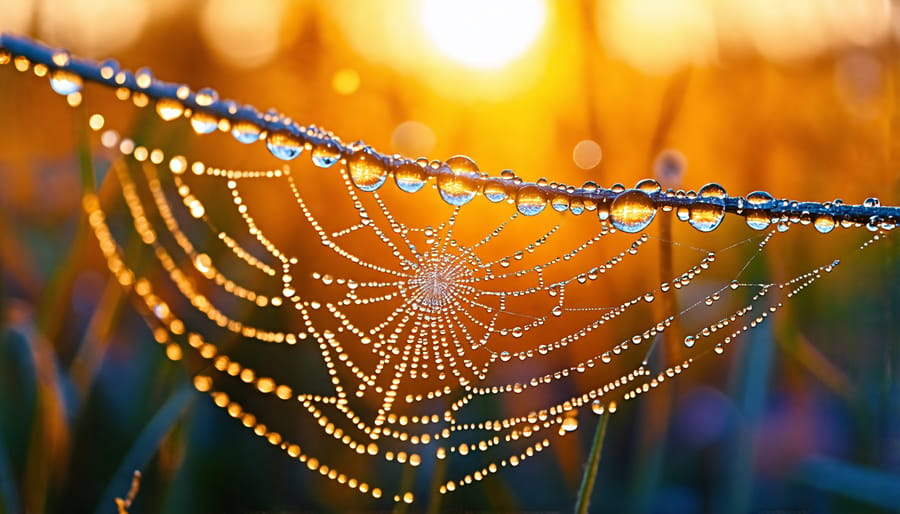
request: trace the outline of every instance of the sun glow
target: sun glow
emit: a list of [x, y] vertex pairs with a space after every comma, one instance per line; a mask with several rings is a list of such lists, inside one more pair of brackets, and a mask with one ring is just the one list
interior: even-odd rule
[[438, 50], [452, 60], [469, 67], [481, 69], [493, 69], [502, 67], [523, 54], [532, 46], [545, 24], [547, 13], [545, 0], [422, 0], [420, 11], [421, 20], [427, 37]]

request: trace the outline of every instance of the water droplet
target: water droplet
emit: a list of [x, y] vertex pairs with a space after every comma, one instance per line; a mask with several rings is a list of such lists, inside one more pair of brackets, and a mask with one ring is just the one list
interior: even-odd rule
[[510, 361], [512, 357], [509, 351], [504, 351], [500, 353], [500, 360], [504, 362], [506, 362]]
[[478, 191], [480, 178], [478, 167], [472, 160], [465, 156], [454, 156], [447, 160], [445, 164], [438, 170], [437, 183], [441, 198], [450, 205], [461, 206], [472, 200]]
[[325, 142], [315, 145], [312, 150], [311, 157], [313, 163], [317, 166], [323, 168], [327, 168], [335, 164], [340, 159], [341, 155], [340, 149], [337, 144], [331, 141], [325, 141]]
[[216, 117], [210, 114], [202, 112], [195, 112], [191, 117], [191, 125], [194, 131], [198, 134], [206, 134], [214, 132], [218, 126], [218, 121]]
[[82, 81], [81, 77], [71, 72], [64, 70], [54, 70], [50, 75], [50, 84], [52, 89], [59, 94], [65, 96], [78, 92], [82, 89]]
[[600, 400], [596, 399], [592, 401], [591, 408], [593, 413], [597, 415], [601, 415], [603, 414], [605, 410], [604, 405]]
[[266, 146], [270, 153], [281, 160], [291, 160], [296, 158], [302, 153], [303, 145], [296, 139], [287, 133], [279, 132], [269, 134], [266, 140]]
[[660, 184], [656, 180], [650, 179], [645, 179], [640, 181], [636, 184], [635, 189], [642, 191], [646, 193], [651, 194], [659, 192], [661, 188]]
[[775, 202], [771, 194], [763, 191], [756, 191], [747, 195], [746, 201], [749, 206], [756, 208], [764, 209], [771, 208]]
[[234, 123], [231, 132], [233, 137], [238, 141], [245, 144], [250, 144], [256, 142], [260, 136], [260, 128], [249, 121], [243, 120]]
[[174, 174], [182, 174], [186, 171], [187, 167], [187, 161], [185, 157], [181, 156], [174, 156], [170, 161], [169, 165], [170, 171]]
[[135, 81], [138, 87], [142, 89], [148, 89], [152, 84], [154, 78], [152, 72], [149, 68], [140, 68], [134, 75]]
[[215, 275], [215, 271], [212, 266], [212, 261], [208, 254], [203, 253], [197, 254], [194, 260], [194, 264], [197, 270], [202, 274], [208, 278], [210, 278]]
[[572, 197], [569, 201], [569, 211], [574, 215], [579, 215], [583, 213], [585, 209], [583, 199], [576, 197]]
[[880, 207], [880, 201], [879, 199], [874, 197], [869, 197], [871, 198], [866, 198], [863, 203], [863, 206], [870, 208]]
[[714, 183], [710, 183], [701, 188], [698, 194], [698, 198], [693, 202], [689, 208], [689, 224], [696, 229], [702, 232], [708, 232], [717, 228], [722, 221], [725, 213], [724, 200], [727, 196], [725, 190], [718, 184]]
[[528, 216], [533, 216], [543, 211], [547, 203], [547, 196], [540, 188], [534, 185], [525, 185], [518, 190], [516, 197], [516, 208], [522, 214]]
[[63, 67], [67, 66], [70, 62], [71, 58], [69, 52], [65, 50], [58, 50], [53, 52], [51, 59], [54, 64], [58, 66]]
[[354, 152], [348, 159], [348, 167], [350, 178], [354, 185], [361, 190], [366, 191], [375, 191], [385, 182], [388, 173], [388, 169], [384, 162], [365, 147]]
[[503, 179], [491, 178], [486, 181], [484, 186], [483, 193], [486, 198], [491, 202], [496, 203], [504, 201], [508, 196], [505, 183], [504, 183]]
[[414, 193], [420, 190], [425, 184], [428, 177], [427, 173], [423, 167], [417, 163], [408, 161], [401, 164], [394, 172], [394, 179], [397, 187], [403, 191], [410, 193]]
[[112, 59], [110, 59], [103, 62], [100, 69], [100, 73], [102, 78], [106, 80], [110, 80], [120, 71], [120, 67], [118, 62]]
[[552, 196], [550, 202], [551, 206], [555, 211], [560, 212], [564, 212], [568, 210], [570, 205], [569, 196], [565, 193], [557, 193]]
[[195, 98], [195, 102], [200, 106], [206, 107], [211, 105], [218, 101], [218, 93], [214, 89], [208, 88], [204, 88], [199, 90], [196, 94]]
[[637, 190], [629, 190], [616, 197], [610, 208], [610, 220], [614, 227], [626, 233], [633, 233], [641, 231], [649, 225], [655, 216], [656, 212], [656, 207], [653, 201], [647, 193]]
[[695, 336], [691, 335], [689, 335], [684, 338], [684, 343], [685, 347], [690, 348], [694, 346], [696, 341], [696, 340]]
[[578, 429], [578, 421], [576, 417], [572, 416], [568, 416], [564, 418], [564, 419], [561, 425], [561, 430], [565, 432], [572, 432]]
[[563, 314], [563, 310], [561, 306], [557, 305], [553, 307], [551, 312], [553, 316], [558, 317], [562, 315]]
[[156, 104], [156, 111], [160, 118], [166, 121], [171, 121], [181, 116], [184, 112], [184, 108], [182, 104], [175, 100], [167, 98], [160, 98]]

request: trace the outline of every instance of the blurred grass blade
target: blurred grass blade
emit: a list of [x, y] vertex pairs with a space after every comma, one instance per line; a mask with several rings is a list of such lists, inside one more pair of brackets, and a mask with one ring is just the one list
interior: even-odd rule
[[0, 439], [0, 500], [0, 512], [13, 514], [21, 511], [20, 506], [20, 500], [18, 496], [12, 473], [12, 468], [9, 461], [7, 450], [1, 436]]
[[891, 475], [823, 456], [814, 456], [805, 460], [798, 468], [796, 475], [797, 479], [818, 489], [842, 495], [867, 504], [890, 510], [900, 510], [900, 476]]
[[610, 414], [606, 413], [600, 415], [594, 436], [588, 461], [583, 475], [576, 502], [575, 511], [576, 514], [587, 514], [589, 507], [591, 497], [596, 479], [600, 459], [602, 455], [602, 448]]
[[193, 390], [189, 385], [185, 384], [172, 395], [154, 416], [144, 429], [121, 463], [110, 482], [94, 512], [100, 514], [111, 511], [115, 505], [115, 498], [128, 490], [132, 481], [134, 471], [143, 469], [158, 450], [162, 442], [185, 412], [196, 397]]
[[726, 452], [726, 459], [723, 491], [715, 512], [747, 512], [751, 506], [751, 494], [754, 477], [753, 467], [755, 450], [754, 435], [764, 411], [772, 365], [773, 344], [771, 323], [766, 323], [750, 333], [750, 337], [741, 348], [742, 352], [735, 361], [735, 380], [732, 390], [734, 400], [741, 414], [741, 422], [736, 428], [731, 440], [730, 448]]

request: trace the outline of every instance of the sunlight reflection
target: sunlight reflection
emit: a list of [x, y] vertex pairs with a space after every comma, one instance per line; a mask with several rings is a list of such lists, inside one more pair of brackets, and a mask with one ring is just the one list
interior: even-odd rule
[[420, 15], [427, 36], [440, 52], [455, 61], [474, 68], [491, 69], [501, 67], [520, 56], [529, 49], [544, 26], [546, 19], [546, 4], [541, 0], [422, 0]]
[[249, 3], [238, 0], [212, 0], [205, 5], [200, 18], [201, 29], [211, 49], [228, 64], [243, 68], [250, 68], [260, 66], [274, 57], [279, 48], [280, 25], [287, 7], [287, 2], [283, 0], [272, 0], [265, 2]]

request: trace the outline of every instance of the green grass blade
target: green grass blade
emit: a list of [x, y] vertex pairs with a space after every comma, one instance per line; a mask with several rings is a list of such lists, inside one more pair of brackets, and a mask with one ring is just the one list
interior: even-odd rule
[[112, 511], [115, 504], [115, 498], [124, 494], [128, 491], [135, 470], [143, 469], [158, 450], [162, 442], [186, 411], [196, 397], [193, 390], [188, 385], [184, 385], [174, 393], [158, 411], [144, 429], [121, 463], [114, 475], [95, 510], [96, 514], [101, 514]]

